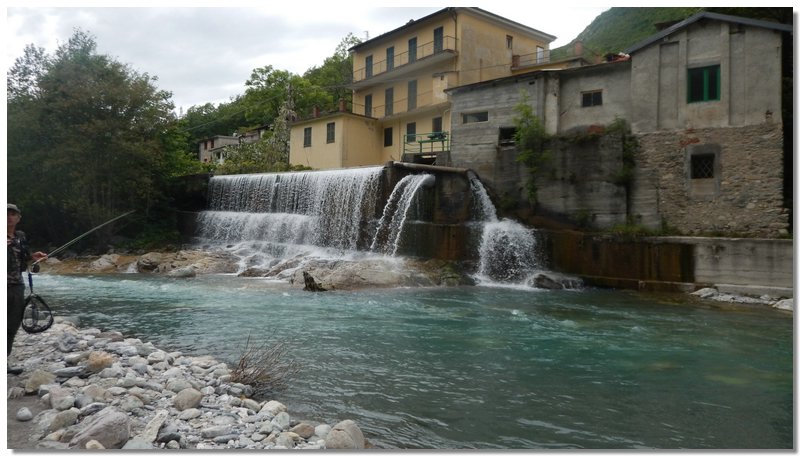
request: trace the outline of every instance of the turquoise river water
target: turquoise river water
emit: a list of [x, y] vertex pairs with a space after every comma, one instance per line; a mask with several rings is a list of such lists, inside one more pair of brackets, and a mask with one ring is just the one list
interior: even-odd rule
[[420, 449], [789, 449], [793, 447], [793, 322], [792, 315], [772, 309], [703, 304], [678, 295], [657, 295], [605, 290], [554, 291], [493, 287], [387, 289], [346, 292], [307, 293], [278, 283], [219, 274], [179, 280], [151, 275], [63, 276], [37, 275], [36, 290], [59, 315], [80, 315], [82, 325], [120, 331], [166, 349], [197, 355], [210, 354], [229, 362], [234, 361], [248, 335], [285, 341], [302, 367], [287, 389], [273, 398], [287, 404], [293, 417], [331, 423], [353, 418], [376, 447]]

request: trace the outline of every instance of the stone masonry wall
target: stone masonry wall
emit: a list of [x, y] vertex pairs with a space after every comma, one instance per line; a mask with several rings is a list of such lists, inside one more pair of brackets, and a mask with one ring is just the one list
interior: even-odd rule
[[[782, 194], [782, 132], [779, 124], [763, 124], [754, 126], [729, 128], [715, 128], [638, 134], [640, 149], [637, 159], [638, 173], [634, 193], [656, 193], [657, 212], [665, 225], [688, 235], [708, 235], [712, 234], [756, 236], [770, 238], [780, 237], [788, 232], [788, 211], [783, 207]], [[691, 179], [691, 154], [698, 153], [716, 154], [714, 177], [710, 179]]]

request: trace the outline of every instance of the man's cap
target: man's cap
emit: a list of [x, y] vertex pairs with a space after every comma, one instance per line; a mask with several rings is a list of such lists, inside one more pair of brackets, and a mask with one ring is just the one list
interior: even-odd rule
[[11, 203], [7, 204], [7, 210], [11, 210], [16, 212], [19, 214], [21, 214], [21, 212], [19, 208], [14, 204], [9, 204]]

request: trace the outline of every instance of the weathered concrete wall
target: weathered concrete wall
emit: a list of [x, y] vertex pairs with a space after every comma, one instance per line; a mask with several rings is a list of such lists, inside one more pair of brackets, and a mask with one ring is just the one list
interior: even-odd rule
[[681, 237], [666, 237], [631, 239], [608, 235], [593, 235], [571, 231], [540, 231], [544, 246], [543, 250], [549, 267], [557, 271], [581, 276], [589, 285], [657, 291], [690, 291], [708, 286], [717, 286], [722, 292], [727, 290], [756, 295], [791, 296], [794, 287], [792, 240]]
[[763, 239], [717, 238], [676, 237], [670, 239], [693, 247], [694, 252], [695, 278], [698, 282], [707, 282], [729, 287], [734, 286], [757, 286], [761, 288], [793, 288], [793, 240]]
[[615, 134], [602, 134], [597, 136], [585, 135], [572, 138], [567, 137], [557, 139], [551, 142], [550, 151], [551, 159], [535, 174], [534, 181], [537, 191], [538, 209], [559, 214], [579, 223], [600, 228], [609, 228], [617, 224], [624, 224], [626, 220], [626, 192], [625, 187], [615, 182], [623, 168], [621, 135]]
[[[524, 185], [523, 180], [525, 173], [516, 161], [516, 148], [505, 145], [500, 138], [501, 129], [514, 128], [515, 106], [525, 99], [536, 110], [535, 114], [540, 118], [545, 118], [542, 110], [546, 104], [542, 101], [546, 84], [545, 79], [531, 74], [508, 79], [489, 86], [470, 89], [460, 89], [452, 99], [453, 116], [450, 161], [451, 166], [472, 169], [486, 186], [490, 186], [496, 195], [523, 196]], [[484, 122], [462, 123], [462, 113], [488, 112], [488, 120]]]
[[[558, 133], [568, 132], [575, 128], [584, 128], [590, 125], [606, 125], [613, 122], [618, 118], [625, 118], [630, 111], [630, 60], [563, 71], [560, 76], [560, 96], [556, 101], [558, 105]], [[582, 107], [582, 93], [600, 90], [602, 94], [602, 104], [596, 106]]]
[[[776, 238], [788, 233], [788, 211], [783, 206], [782, 192], [783, 178], [782, 147], [782, 131], [779, 124], [762, 124], [747, 127], [702, 129], [652, 133], [637, 135], [641, 152], [637, 155], [637, 173], [633, 191], [634, 195], [642, 195], [642, 199], [633, 201], [631, 212], [646, 225], [658, 225], [660, 219], [668, 226], [686, 234], [743, 233], [753, 236]], [[713, 179], [691, 179], [691, 155], [697, 151], [715, 153], [716, 165]], [[657, 216], [653, 211], [652, 198], [656, 197]]]
[[[744, 27], [719, 21], [699, 21], [663, 40], [636, 52], [632, 58], [631, 87], [632, 110], [630, 117], [634, 133], [649, 132], [661, 129], [704, 128], [760, 124], [765, 121], [765, 117], [780, 117], [781, 103], [781, 32], [754, 27]], [[718, 64], [721, 72], [720, 85], [720, 99], [703, 102], [687, 103], [687, 69]]]

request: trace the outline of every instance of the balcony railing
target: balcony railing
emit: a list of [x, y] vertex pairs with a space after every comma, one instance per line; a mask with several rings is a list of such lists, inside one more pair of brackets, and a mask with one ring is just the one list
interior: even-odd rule
[[451, 36], [445, 36], [441, 42], [432, 41], [418, 46], [415, 51], [394, 54], [394, 58], [390, 60], [385, 59], [378, 62], [373, 62], [372, 66], [367, 66], [354, 70], [353, 75], [353, 82], [358, 82], [399, 68], [404, 66], [447, 51], [455, 52], [457, 40]]
[[387, 105], [373, 105], [368, 113], [367, 108], [364, 104], [358, 103], [354, 103], [352, 109], [354, 114], [362, 114], [369, 117], [382, 118], [391, 115], [398, 115], [417, 110], [421, 110], [426, 107], [447, 101], [446, 96], [443, 92], [439, 91], [435, 94], [431, 91], [419, 93], [413, 101], [406, 98], [394, 100], [391, 107], [387, 112]]
[[426, 133], [404, 135], [404, 145], [402, 159], [403, 162], [431, 164], [435, 164], [440, 156], [449, 153], [450, 149], [450, 140], [449, 133], [445, 131], [438, 131]]
[[543, 50], [527, 54], [519, 55], [512, 55], [512, 69], [545, 64], [550, 62], [550, 49], [543, 49]]

